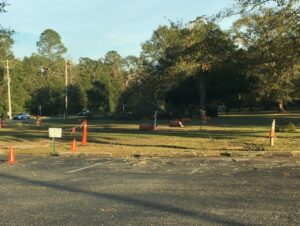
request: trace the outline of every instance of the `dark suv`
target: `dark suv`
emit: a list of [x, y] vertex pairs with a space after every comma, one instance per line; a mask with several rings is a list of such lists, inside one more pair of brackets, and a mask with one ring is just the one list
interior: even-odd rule
[[80, 116], [88, 116], [90, 113], [90, 111], [86, 109], [81, 110], [78, 114]]

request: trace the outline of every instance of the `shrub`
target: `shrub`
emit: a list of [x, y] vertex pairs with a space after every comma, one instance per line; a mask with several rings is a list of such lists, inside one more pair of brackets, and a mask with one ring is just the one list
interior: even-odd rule
[[293, 123], [289, 122], [288, 124], [281, 127], [281, 132], [288, 132], [292, 133], [296, 132], [296, 125]]
[[285, 121], [279, 121], [276, 126], [276, 131], [279, 132], [287, 132], [292, 133], [296, 132], [296, 126], [293, 122], [287, 121], [289, 122]]

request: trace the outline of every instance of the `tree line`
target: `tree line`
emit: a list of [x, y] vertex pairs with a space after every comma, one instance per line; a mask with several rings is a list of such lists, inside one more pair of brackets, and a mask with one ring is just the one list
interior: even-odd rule
[[[77, 114], [83, 107], [95, 113], [114, 113], [121, 116], [130, 114], [135, 117], [149, 115], [156, 111], [171, 112], [175, 115], [198, 114], [201, 110], [214, 111], [223, 106], [227, 112], [232, 108], [267, 109], [277, 109], [283, 112], [286, 106], [299, 104], [300, 66], [299, 56], [300, 52], [300, 16], [299, 0], [235, 0], [235, 5], [221, 11], [213, 17], [198, 17], [188, 23], [172, 22], [168, 25], [160, 26], [153, 32], [151, 39], [143, 42], [140, 56], [128, 56], [124, 58], [116, 51], [108, 51], [104, 57], [97, 60], [81, 57], [77, 63], [70, 63], [64, 56], [67, 51], [58, 33], [51, 29], [44, 30], [37, 41], [37, 52], [22, 59], [16, 59], [12, 51], [13, 41], [13, 31], [1, 27], [0, 38], [0, 60], [9, 60], [10, 68], [13, 112], [29, 111], [33, 114], [52, 115], [65, 114], [65, 72], [69, 75], [68, 92], [68, 114]], [[6, 70], [2, 63], [0, 69], [0, 114], [5, 115], [7, 111], [7, 99]], [[218, 20], [232, 15], [240, 15], [230, 30], [224, 30], [217, 24]], [[1, 2], [0, 13], [4, 13], [7, 2]]]

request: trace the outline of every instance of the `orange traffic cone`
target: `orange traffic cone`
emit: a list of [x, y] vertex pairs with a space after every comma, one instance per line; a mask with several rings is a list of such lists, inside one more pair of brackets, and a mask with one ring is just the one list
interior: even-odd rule
[[87, 143], [87, 121], [85, 120], [81, 125], [83, 128], [82, 145], [86, 145]]
[[15, 163], [16, 162], [15, 159], [14, 153], [14, 149], [11, 145], [9, 154], [8, 159], [8, 164], [11, 165]]
[[72, 153], [75, 153], [77, 150], [76, 141], [74, 138], [72, 142], [71, 149]]

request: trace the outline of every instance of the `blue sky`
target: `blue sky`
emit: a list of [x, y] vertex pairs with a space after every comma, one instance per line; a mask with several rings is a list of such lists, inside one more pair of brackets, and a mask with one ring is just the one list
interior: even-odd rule
[[[28, 56], [37, 51], [36, 44], [41, 33], [46, 29], [50, 28], [56, 31], [60, 34], [62, 41], [68, 49], [67, 57], [76, 60], [80, 57], [88, 57], [94, 59], [98, 59], [104, 56], [107, 51], [114, 50], [118, 51], [122, 56], [137, 55], [142, 51], [140, 47], [141, 43], [151, 38], [152, 32], [160, 25], [168, 24], [170, 20], [175, 21], [179, 20], [187, 22], [196, 18], [197, 16], [206, 15], [210, 16], [226, 6], [228, 6], [233, 2], [229, 0], [126, 0], [22, 0], [7, 0], [11, 4], [7, 8], [8, 12], [4, 14], [0, 14], [1, 25], [6, 28], [10, 27], [16, 31], [14, 37], [15, 43], [13, 49], [15, 55], [20, 58]], [[230, 24], [230, 20], [222, 22], [221, 26], [228, 28]]]

